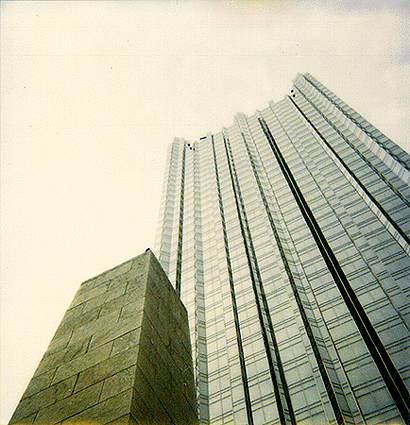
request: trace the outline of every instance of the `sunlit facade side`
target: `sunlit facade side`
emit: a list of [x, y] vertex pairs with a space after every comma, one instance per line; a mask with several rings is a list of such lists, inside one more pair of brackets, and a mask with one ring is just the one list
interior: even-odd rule
[[189, 312], [189, 316], [198, 401], [198, 413], [203, 424], [351, 424], [408, 423], [410, 419], [410, 156], [370, 124], [309, 74], [297, 75], [289, 96], [252, 116], [237, 114], [234, 125], [216, 134], [209, 134], [195, 142], [175, 139], [169, 151], [155, 252]]

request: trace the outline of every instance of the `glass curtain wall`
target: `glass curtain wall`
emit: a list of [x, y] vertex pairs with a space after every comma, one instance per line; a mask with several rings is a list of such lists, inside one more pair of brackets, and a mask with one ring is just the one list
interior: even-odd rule
[[163, 267], [188, 310], [197, 390], [198, 414], [203, 424], [351, 424], [408, 423], [410, 419], [409, 381], [410, 377], [410, 156], [309, 74], [297, 75], [289, 95], [252, 116], [236, 114], [234, 125], [193, 142], [175, 139], [169, 150], [155, 251]]

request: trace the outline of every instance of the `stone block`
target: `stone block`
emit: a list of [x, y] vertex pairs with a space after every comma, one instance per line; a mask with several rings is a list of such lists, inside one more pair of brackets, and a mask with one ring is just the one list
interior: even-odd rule
[[59, 364], [61, 364], [63, 360], [65, 353], [65, 352], [61, 350], [48, 356], [44, 356], [36, 370], [33, 376], [36, 377], [48, 371], [55, 370]]
[[143, 401], [145, 405], [155, 419], [154, 423], [158, 423], [162, 425], [173, 425], [170, 414], [166, 410], [161, 399], [161, 394], [156, 394], [145, 377], [140, 369], [137, 375], [135, 391], [139, 394]]
[[141, 328], [137, 328], [137, 329], [131, 331], [113, 340], [113, 347], [111, 352], [111, 356], [113, 356], [133, 346], [134, 346], [138, 345], [140, 340]]
[[119, 280], [115, 280], [111, 281], [108, 292], [108, 296], [107, 300], [110, 300], [117, 297], [125, 294], [128, 286], [129, 284], [127, 279], [117, 279]]
[[71, 395], [76, 381], [76, 376], [60, 382], [56, 385], [53, 385], [37, 393], [22, 400], [19, 404], [13, 415], [13, 420], [17, 421], [34, 413]]
[[127, 274], [125, 274], [121, 275], [109, 281], [108, 284], [111, 292], [112, 291], [119, 287], [126, 289], [127, 288], [129, 279], [130, 279]]
[[166, 397], [162, 399], [165, 407], [167, 411], [170, 415], [172, 419], [174, 424], [189, 424], [193, 423], [192, 421], [196, 419], [196, 405], [192, 406], [185, 397], [183, 393], [179, 387], [173, 387], [172, 392], [172, 396], [182, 401], [177, 405], [173, 403], [171, 397], [166, 398]]
[[88, 299], [82, 304], [85, 312], [93, 309], [99, 307], [101, 308], [105, 303], [113, 299], [125, 294], [128, 284], [127, 280], [123, 280], [119, 281], [111, 281], [107, 291], [102, 293], [98, 295], [93, 298]]
[[19, 425], [22, 424], [33, 424], [37, 415], [37, 411], [36, 413], [30, 415], [24, 418], [19, 419], [18, 422]]
[[128, 317], [124, 318], [120, 315], [119, 321], [114, 324], [109, 328], [100, 330], [93, 335], [91, 341], [90, 345], [90, 349], [96, 348], [104, 344], [120, 337], [131, 331], [138, 329], [141, 325], [143, 315], [141, 311], [139, 315], [138, 313], [135, 317]]
[[146, 290], [146, 286], [144, 282], [142, 282], [136, 278], [131, 278], [128, 283], [126, 290], [126, 295], [130, 296], [130, 300], [134, 300], [143, 299], [145, 296]]
[[123, 351], [116, 355], [98, 363], [88, 368], [84, 368], [79, 374], [77, 382], [74, 391], [76, 392], [114, 375], [119, 372], [136, 364], [138, 351], [138, 346], [136, 346], [124, 351]]
[[73, 314], [63, 317], [62, 321], [60, 325], [55, 334], [55, 338], [58, 338], [68, 332], [71, 332], [76, 329], [80, 329], [81, 327], [86, 325], [97, 320], [99, 316], [100, 308], [94, 308], [94, 309], [74, 315]]
[[155, 258], [150, 250], [145, 251], [148, 252], [147, 257], [151, 257], [150, 258], [147, 262], [146, 260], [142, 258], [142, 255], [138, 256], [133, 259], [132, 260], [132, 269], [126, 274], [130, 277], [138, 277], [143, 279], [146, 280], [146, 276], [148, 272], [150, 265], [151, 258]]
[[119, 318], [119, 311], [115, 311], [92, 322], [85, 324], [80, 327], [73, 330], [72, 336], [70, 340], [70, 344], [73, 344], [83, 340], [88, 339], [93, 335], [102, 330], [108, 329], [114, 325], [112, 324], [116, 324]]
[[61, 422], [68, 417], [76, 414], [88, 408], [97, 404], [99, 395], [102, 387], [102, 382], [89, 387], [82, 391], [72, 395], [49, 406], [39, 411], [33, 424], [39, 425], [52, 424]]
[[43, 358], [47, 357], [47, 356], [58, 352], [66, 348], [71, 338], [72, 334], [72, 333], [68, 332], [58, 337], [53, 337], [53, 338], [49, 345]]
[[147, 295], [144, 306], [144, 317], [148, 318], [152, 324], [157, 324], [160, 329], [163, 336], [163, 339], [166, 340], [167, 339], [168, 331], [167, 327], [162, 324], [159, 319], [159, 309], [158, 305], [155, 301], [151, 295], [151, 297]]
[[[102, 303], [100, 310], [99, 311], [99, 316], [102, 317], [107, 314], [111, 313], [115, 311], [119, 311], [126, 305], [131, 301], [128, 295], [129, 294], [124, 294], [108, 300], [106, 300], [103, 305]], [[141, 303], [141, 310], [142, 308], [143, 303], [141, 300], [140, 305]]]
[[[148, 346], [141, 341], [140, 350], [138, 358], [138, 365], [140, 369], [144, 372], [145, 377], [153, 388], [157, 386], [162, 387], [166, 387], [171, 390], [172, 384], [172, 374], [167, 366], [153, 346], [152, 343]], [[136, 382], [138, 382], [138, 378], [137, 376]]]
[[97, 364], [102, 362], [108, 358], [110, 354], [112, 347], [112, 343], [108, 343], [98, 349], [90, 351], [80, 356], [79, 356], [68, 362], [61, 363], [58, 367], [52, 382], [56, 383], [71, 376], [76, 375], [80, 372]]
[[129, 302], [122, 307], [120, 316], [120, 320], [125, 320], [128, 318], [135, 317], [135, 318], [140, 316], [140, 313], [142, 313], [145, 307], [144, 300], [135, 300]]
[[159, 425], [159, 423], [155, 420], [153, 415], [148, 408], [148, 407], [139, 393], [133, 388], [132, 398], [131, 409], [130, 408], [131, 416], [134, 418], [138, 424], [149, 425]]
[[164, 340], [158, 333], [147, 316], [145, 316], [143, 324], [144, 334], [149, 335], [149, 339], [150, 343], [144, 345], [143, 352], [147, 354], [151, 355], [150, 351], [152, 350], [151, 346], [154, 346], [157, 352], [166, 366], [169, 371], [176, 370], [176, 365], [173, 359], [170, 355], [169, 350], [169, 346], [170, 342], [168, 338]]
[[63, 363], [68, 362], [81, 355], [86, 353], [88, 350], [92, 336], [88, 338], [71, 344], [71, 342], [65, 349], [65, 354], [63, 358]]
[[32, 423], [36, 425], [63, 424], [162, 425], [197, 424], [194, 380], [192, 371], [187, 312], [151, 251], [145, 253], [111, 270], [83, 283], [66, 313], [21, 400], [9, 424]]
[[72, 308], [77, 306], [83, 303], [88, 300], [92, 299], [102, 294], [107, 292], [108, 285], [100, 285], [100, 286], [93, 288], [85, 290], [80, 289], [75, 296], [69, 308]]
[[116, 423], [121, 418], [130, 414], [130, 407], [132, 400], [133, 389], [128, 389], [112, 397], [90, 407], [62, 421], [60, 425], [72, 424], [79, 425], [77, 424], [98, 425], [112, 422]]
[[93, 298], [85, 301], [79, 306], [82, 307], [84, 312], [85, 312], [96, 309], [100, 310], [102, 306], [106, 301], [109, 297], [109, 292], [105, 292]]
[[108, 285], [110, 281], [110, 279], [107, 279], [106, 276], [105, 272], [89, 280], [84, 282], [81, 286], [88, 286], [92, 288], [92, 287], [96, 287], [102, 285]]
[[172, 292], [175, 292], [171, 286], [165, 284], [164, 280], [154, 280], [158, 276], [158, 272], [150, 268], [148, 278], [147, 293], [156, 296], [156, 298], [165, 304], [169, 303], [169, 298], [173, 295]]
[[125, 369], [106, 379], [104, 381], [102, 392], [100, 396], [100, 402], [112, 397], [121, 392], [132, 388], [135, 380], [136, 370], [136, 366], [132, 366], [132, 367]]
[[64, 321], [64, 319], [68, 319], [71, 317], [75, 316], [77, 317], [81, 315], [83, 311], [84, 307], [84, 304], [82, 304], [68, 309], [65, 314], [63, 318]]
[[22, 400], [46, 388], [51, 385], [51, 384], [55, 371], [56, 370], [52, 369], [45, 372], [44, 373], [32, 378], [27, 387], [22, 397]]
[[132, 260], [124, 263], [110, 270], [105, 273], [105, 279], [110, 280], [120, 276], [124, 274], [130, 270], [133, 264]]
[[131, 414], [124, 416], [115, 420], [116, 421], [109, 422], [105, 425], [139, 425], [132, 416]]

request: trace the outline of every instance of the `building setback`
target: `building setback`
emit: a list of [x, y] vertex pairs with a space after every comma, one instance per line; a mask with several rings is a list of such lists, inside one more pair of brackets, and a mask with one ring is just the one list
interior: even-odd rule
[[410, 156], [313, 77], [306, 74], [297, 76], [289, 96], [252, 116], [237, 114], [234, 125], [216, 134], [209, 134], [194, 142], [175, 139], [169, 151], [156, 245], [158, 258], [188, 310], [199, 413], [202, 424], [393, 424], [410, 423], [409, 381], [410, 377], [410, 301]]
[[148, 249], [145, 253], [82, 284], [64, 317], [9, 423], [45, 425], [58, 424], [83, 424], [92, 425], [111, 424], [194, 425], [198, 424], [187, 313], [152, 252]]

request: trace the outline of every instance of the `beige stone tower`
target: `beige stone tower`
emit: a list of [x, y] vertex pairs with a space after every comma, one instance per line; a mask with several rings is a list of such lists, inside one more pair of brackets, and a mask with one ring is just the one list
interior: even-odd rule
[[198, 424], [187, 314], [186, 310], [152, 252], [148, 250], [141, 255], [82, 284], [64, 317], [12, 417], [9, 424], [31, 423], [36, 425], [55, 424], [175, 424]]

